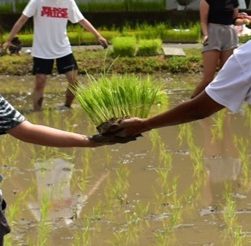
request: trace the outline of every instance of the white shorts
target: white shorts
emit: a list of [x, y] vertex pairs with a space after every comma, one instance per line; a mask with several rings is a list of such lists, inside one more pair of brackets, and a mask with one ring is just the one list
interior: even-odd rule
[[238, 112], [243, 102], [247, 102], [251, 105], [251, 40], [235, 50], [234, 53], [227, 61], [214, 79], [205, 89], [206, 93], [215, 101], [229, 109], [234, 112]]

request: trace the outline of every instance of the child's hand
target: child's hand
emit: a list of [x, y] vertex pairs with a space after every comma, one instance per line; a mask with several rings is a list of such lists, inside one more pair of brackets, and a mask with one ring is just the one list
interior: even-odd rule
[[108, 44], [107, 40], [103, 37], [102, 36], [98, 38], [98, 40], [100, 44], [104, 49], [108, 48]]

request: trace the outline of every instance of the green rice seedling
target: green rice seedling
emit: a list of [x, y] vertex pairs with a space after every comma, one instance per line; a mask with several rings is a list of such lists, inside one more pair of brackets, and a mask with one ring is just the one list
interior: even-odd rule
[[161, 137], [158, 130], [155, 129], [149, 132], [149, 136], [152, 146], [152, 151], [157, 151], [159, 148], [159, 146], [162, 140], [161, 141]]
[[234, 143], [238, 151], [240, 160], [241, 162], [241, 168], [242, 172], [241, 181], [242, 185], [246, 188], [248, 188], [249, 184], [250, 176], [250, 159], [249, 154], [250, 146], [249, 141], [248, 139], [240, 138], [236, 136], [234, 138]]
[[155, 39], [151, 40], [141, 39], [140, 41], [139, 39], [138, 45], [137, 56], [150, 56], [159, 55], [161, 52], [162, 47], [162, 43], [161, 39]]
[[[15, 224], [15, 223], [19, 217], [23, 210], [19, 209], [24, 207], [23, 205], [28, 196], [32, 193], [33, 187], [28, 189], [27, 190], [18, 194], [14, 202], [10, 204], [9, 205], [8, 207], [6, 216], [8, 219], [9, 224], [12, 230]], [[10, 234], [5, 237], [4, 245], [6, 246], [10, 246], [14, 245], [13, 239], [12, 238], [12, 234]]]
[[87, 246], [91, 245], [91, 237], [90, 233], [91, 227], [91, 219], [89, 218], [85, 218], [83, 223], [81, 232], [78, 232], [74, 234], [74, 238], [72, 246], [83, 246], [83, 245]]
[[251, 128], [251, 108], [248, 106], [247, 105], [244, 109], [245, 120], [245, 124], [250, 128]]
[[120, 209], [126, 204], [127, 200], [127, 191], [129, 187], [128, 179], [129, 175], [129, 170], [127, 166], [122, 166], [116, 170], [115, 175], [113, 178], [110, 177], [107, 182], [106, 187], [105, 185], [104, 192], [105, 198], [103, 202], [103, 207], [105, 207], [105, 210], [109, 213], [111, 217], [114, 217], [114, 210]]
[[232, 187], [230, 184], [226, 184], [225, 187], [225, 192], [224, 196], [225, 198], [225, 202], [223, 214], [223, 218], [226, 225], [226, 232], [231, 241], [231, 245], [235, 246], [237, 245], [239, 246], [246, 245], [246, 237], [242, 229], [242, 228], [243, 227], [238, 224], [238, 219], [236, 213], [237, 207], [232, 195]]
[[204, 163], [203, 159], [204, 155], [203, 154], [203, 150], [195, 145], [191, 145], [193, 146], [190, 146], [190, 157], [193, 162], [194, 171], [194, 175], [199, 176], [203, 174], [204, 172]]
[[177, 178], [174, 178], [172, 182], [171, 188], [170, 188], [168, 193], [169, 195], [169, 212], [170, 216], [167, 220], [163, 222], [163, 229], [155, 233], [156, 243], [156, 245], [162, 246], [163, 245], [169, 245], [172, 240], [174, 239], [172, 235], [172, 233], [179, 224], [181, 223], [182, 219], [182, 203], [181, 199], [178, 198], [177, 191]]
[[76, 30], [73, 32], [68, 32], [68, 36], [70, 41], [72, 45], [79, 45], [89, 42], [94, 42], [94, 39], [90, 38], [91, 41], [88, 40], [90, 39], [85, 39], [84, 41], [83, 36], [83, 31], [81, 30]]
[[191, 124], [186, 124], [179, 127], [179, 135], [178, 137], [180, 144], [186, 143], [188, 145], [189, 149], [190, 157], [192, 161], [193, 165], [193, 171], [194, 181], [189, 187], [187, 192], [184, 196], [183, 199], [186, 203], [193, 204], [198, 200], [200, 193], [201, 187], [203, 186], [206, 174], [204, 166], [204, 156], [203, 149], [202, 149], [196, 145], [192, 129]]
[[168, 27], [165, 23], [161, 23], [159, 24], [154, 25], [144, 24], [136, 24], [136, 27], [134, 28], [125, 25], [122, 29], [121, 34], [124, 36], [133, 36], [137, 38], [138, 40], [143, 39], [156, 39], [158, 38], [162, 40], [163, 41], [164, 39], [162, 38], [166, 37], [166, 33], [169, 28]]
[[188, 124], [183, 124], [179, 126], [178, 125], [179, 131], [178, 137], [179, 143], [179, 145], [182, 145], [185, 141], [186, 135]]
[[186, 143], [190, 145], [190, 146], [194, 145], [194, 140], [193, 131], [191, 125], [192, 124], [184, 124], [180, 126], [179, 127], [179, 136], [178, 134], [179, 143], [180, 145], [184, 143]]
[[17, 195], [17, 196], [14, 203], [10, 204], [8, 208], [7, 213], [8, 220], [11, 226], [15, 221], [18, 217], [19, 213], [23, 212], [19, 209], [23, 207], [22, 205], [30, 194], [32, 193], [33, 187], [30, 188], [25, 191]]
[[38, 233], [35, 246], [36, 245], [39, 246], [43, 246], [48, 245], [48, 241], [51, 230], [52, 232], [52, 227], [48, 221], [48, 212], [50, 207], [50, 203], [49, 194], [44, 193], [40, 207], [41, 218], [38, 227]]
[[91, 174], [90, 163], [91, 165], [91, 160], [93, 153], [90, 149], [86, 150], [85, 149], [85, 153], [83, 156], [83, 160], [81, 160], [83, 164], [82, 163], [82, 168], [78, 171], [80, 171], [80, 175], [77, 175], [76, 179], [74, 181], [74, 185], [78, 187], [82, 192], [86, 192], [86, 188], [87, 188], [89, 182], [89, 178]]
[[140, 234], [143, 230], [148, 224], [145, 218], [147, 215], [149, 211], [149, 204], [145, 205], [141, 202], [137, 202], [137, 203], [133, 209], [125, 213], [125, 222], [120, 229], [113, 233], [114, 237], [115, 238], [111, 241], [111, 245], [115, 245], [113, 246], [120, 245], [138, 245], [138, 242]]
[[75, 235], [74, 233], [74, 238], [72, 246], [81, 246], [86, 245], [84, 246], [92, 245], [92, 237], [97, 230], [99, 225], [98, 222], [100, 222], [103, 218], [105, 214], [105, 201], [99, 201], [92, 209], [91, 213], [90, 214], [86, 214], [82, 221], [81, 226], [81, 230], [76, 231]]
[[126, 193], [128, 189], [129, 185], [128, 181], [129, 173], [129, 169], [125, 166], [121, 166], [116, 172], [116, 177], [115, 181], [117, 181], [110, 187], [111, 191], [110, 189], [112, 199], [115, 200], [119, 201], [119, 204], [122, 205], [126, 202], [126, 197], [127, 197]]
[[150, 113], [153, 105], [164, 105], [167, 101], [167, 96], [165, 92], [163, 84], [154, 81], [149, 77], [143, 80], [138, 77], [130, 75], [118, 76], [120, 75], [114, 75], [110, 77], [102, 76], [96, 80], [93, 77], [88, 85], [79, 85], [76, 90], [76, 98], [95, 126], [97, 126], [112, 119], [119, 119], [127, 117], [147, 117]]
[[161, 143], [160, 142], [159, 149], [159, 157], [161, 165], [160, 169], [158, 171], [160, 177], [162, 189], [165, 193], [167, 193], [168, 181], [169, 180], [168, 177], [172, 168], [172, 156], [169, 151], [166, 150], [166, 148], [165, 144]]
[[150, 132], [150, 138], [152, 143], [153, 149], [153, 150], [157, 151], [157, 153], [159, 165], [156, 169], [158, 176], [159, 183], [161, 188], [161, 192], [157, 191], [155, 197], [156, 195], [157, 206], [156, 210], [159, 214], [160, 213], [162, 209], [166, 209], [166, 205], [169, 204], [170, 188], [170, 172], [172, 169], [172, 164], [173, 160], [172, 155], [167, 149], [167, 147], [162, 140], [157, 130]]
[[136, 55], [137, 47], [137, 41], [135, 37], [117, 37], [112, 40], [113, 54], [115, 56], [125, 56], [132, 57]]
[[163, 38], [163, 41], [166, 42], [173, 42], [192, 43], [196, 43], [200, 40], [201, 36], [200, 32], [200, 28], [199, 24], [197, 24], [187, 28], [181, 27], [179, 27], [175, 29], [168, 29], [165, 33], [166, 37]]
[[224, 123], [226, 112], [227, 111], [223, 110], [219, 112], [218, 112], [213, 119], [214, 123], [213, 126], [214, 126], [211, 130], [212, 134], [213, 138], [212, 136], [212, 141], [216, 141], [218, 139], [223, 139], [224, 135], [223, 126], [224, 128]]

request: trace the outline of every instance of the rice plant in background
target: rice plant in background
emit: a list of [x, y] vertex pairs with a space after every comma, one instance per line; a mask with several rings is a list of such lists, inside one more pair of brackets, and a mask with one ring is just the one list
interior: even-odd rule
[[153, 80], [149, 77], [142, 79], [139, 77], [131, 75], [114, 75], [110, 77], [102, 76], [97, 79], [90, 76], [89, 83], [79, 85], [76, 89], [76, 98], [95, 126], [97, 126], [112, 119], [122, 119], [126, 117], [146, 117], [149, 115], [153, 105], [162, 105], [167, 104], [167, 93], [166, 95], [164, 84]]
[[147, 40], [143, 39], [141, 40], [140, 40], [138, 44], [138, 48], [137, 55], [140, 56], [151, 56], [156, 55], [161, 53], [162, 43], [163, 42], [159, 39]]
[[136, 38], [134, 37], [117, 37], [112, 40], [113, 52], [113, 54], [116, 56], [127, 56], [132, 57], [136, 55], [137, 43]]
[[123, 37], [117, 37], [112, 40], [112, 42], [113, 50], [112, 55], [116, 56], [120, 56], [124, 57], [125, 56], [132, 57], [137, 55], [138, 56], [151, 56], [158, 55], [161, 53], [162, 43], [161, 39], [143, 39], [137, 40], [135, 37], [125, 36]]

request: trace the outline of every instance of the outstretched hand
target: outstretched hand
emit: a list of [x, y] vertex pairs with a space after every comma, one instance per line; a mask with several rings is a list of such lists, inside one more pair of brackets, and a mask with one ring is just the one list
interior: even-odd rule
[[136, 118], [132, 118], [121, 120], [115, 120], [111, 119], [111, 120], [102, 124], [97, 127], [99, 134], [94, 135], [89, 139], [97, 143], [111, 144], [116, 143], [126, 143], [137, 140], [137, 138], [143, 136], [140, 134], [146, 130], [144, 126], [144, 120], [139, 118], [134, 117]]
[[120, 122], [119, 126], [121, 130], [120, 131], [120, 135], [123, 136], [136, 136], [147, 130], [145, 126], [144, 119], [136, 117], [132, 117], [134, 118], [125, 119]]
[[138, 118], [134, 117], [136, 118], [132, 118], [116, 121], [118, 120], [111, 120], [108, 122], [106, 122], [97, 127], [99, 134], [94, 135], [89, 139], [97, 143], [111, 144], [116, 143], [126, 143], [137, 140], [137, 138], [142, 136], [141, 133], [145, 131], [146, 131], [146, 129], [144, 125], [144, 119]]
[[103, 37], [102, 36], [98, 38], [98, 41], [100, 44], [104, 49], [108, 48], [108, 44], [107, 40]]

